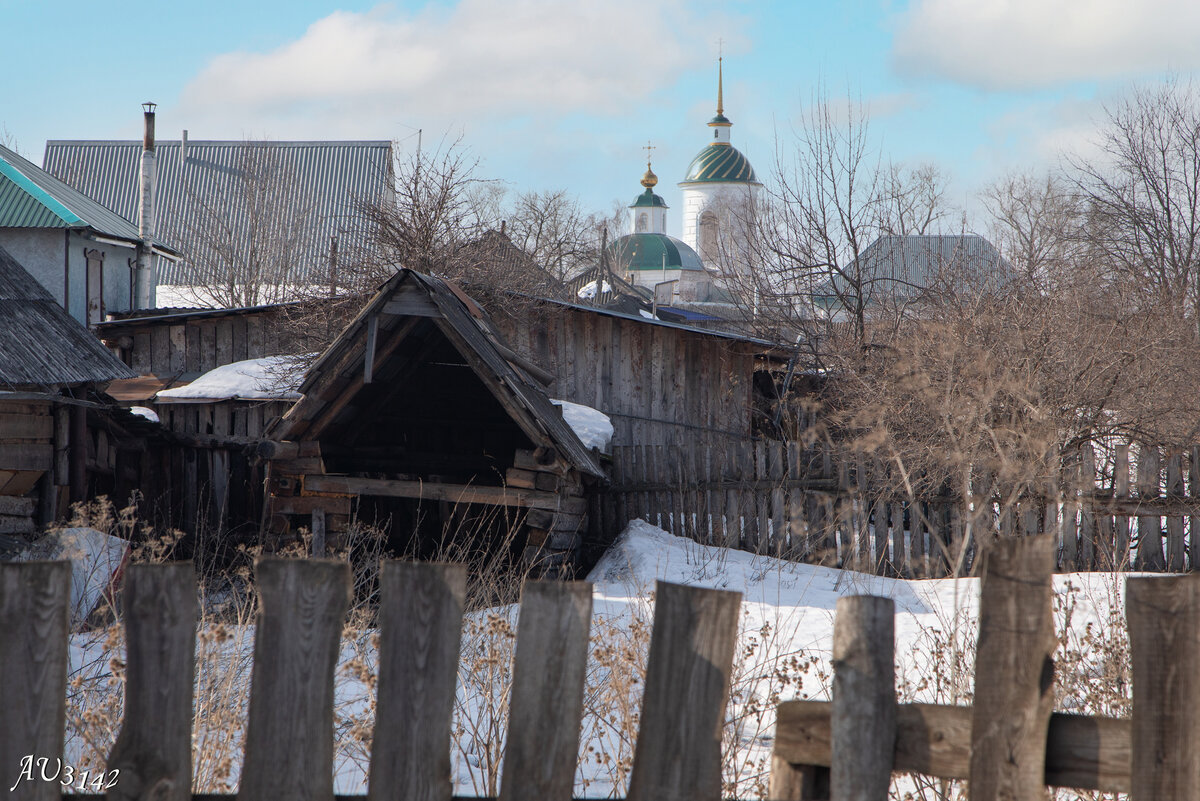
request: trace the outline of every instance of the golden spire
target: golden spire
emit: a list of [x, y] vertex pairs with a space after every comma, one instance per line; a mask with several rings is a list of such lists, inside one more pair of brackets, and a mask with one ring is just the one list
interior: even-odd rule
[[718, 93], [716, 114], [719, 116], [723, 115], [723, 73], [722, 68], [723, 56], [719, 56]]

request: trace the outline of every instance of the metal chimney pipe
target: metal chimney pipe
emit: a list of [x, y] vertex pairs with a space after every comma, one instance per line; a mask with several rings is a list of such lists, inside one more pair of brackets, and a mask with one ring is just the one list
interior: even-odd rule
[[139, 217], [138, 221], [140, 242], [137, 251], [134, 281], [135, 287], [135, 307], [139, 309], [151, 308], [156, 284], [152, 251], [153, 238], [155, 233], [155, 212], [154, 195], [156, 180], [155, 127], [155, 114], [156, 104], [148, 102], [143, 104], [144, 114], [144, 127], [143, 148], [140, 163], [139, 198]]
[[180, 162], [181, 166], [186, 165], [188, 144], [188, 133], [187, 129], [183, 129], [182, 134], [180, 153]]

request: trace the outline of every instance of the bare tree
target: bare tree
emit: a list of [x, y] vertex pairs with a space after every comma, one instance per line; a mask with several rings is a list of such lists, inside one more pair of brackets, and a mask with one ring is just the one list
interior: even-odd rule
[[1097, 262], [1102, 258], [1106, 267], [1143, 280], [1146, 291], [1175, 304], [1180, 313], [1189, 314], [1200, 326], [1200, 93], [1192, 83], [1173, 78], [1159, 85], [1134, 89], [1124, 98], [1106, 108], [1107, 118], [1099, 133], [1100, 158], [1069, 158], [1075, 187], [1088, 204], [1085, 237]]
[[1068, 182], [1054, 173], [1014, 172], [984, 188], [981, 198], [991, 218], [990, 231], [992, 240], [1010, 261], [1025, 277], [1044, 285], [1073, 268], [1087, 253], [1084, 240], [1085, 205], [1080, 196]]
[[236, 173], [229, 181], [213, 181], [199, 187], [188, 181], [191, 176], [184, 171], [185, 203], [181, 244], [192, 279], [181, 290], [199, 304], [237, 308], [292, 300], [310, 279], [301, 273], [302, 267], [327, 250], [327, 244], [322, 241], [315, 199], [302, 188], [296, 176], [269, 142], [246, 142], [242, 148]]
[[870, 313], [885, 309], [887, 294], [897, 292], [895, 277], [878, 275], [862, 257], [865, 249], [883, 234], [928, 233], [946, 216], [943, 173], [931, 165], [910, 169], [885, 162], [869, 134], [869, 122], [862, 104], [847, 96], [844, 107], [818, 95], [794, 137], [795, 148], [779, 144], [772, 184], [761, 201], [744, 204], [750, 254], [742, 274], [726, 268], [724, 274], [736, 276], [734, 291], [759, 334], [790, 340], [800, 331], [809, 342], [817, 340], [813, 325], [835, 319], [859, 347], [867, 345]]

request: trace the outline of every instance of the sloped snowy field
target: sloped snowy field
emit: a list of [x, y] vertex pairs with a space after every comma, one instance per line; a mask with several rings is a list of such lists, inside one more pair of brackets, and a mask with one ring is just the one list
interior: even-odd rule
[[[586, 755], [577, 774], [576, 794], [596, 798], [624, 792], [624, 774], [632, 754], [631, 729], [642, 687], [630, 681], [644, 665], [652, 612], [651, 594], [657, 580], [742, 592], [743, 598], [741, 634], [733, 684], [725, 770], [727, 781], [737, 781], [738, 797], [755, 797], [766, 778], [775, 700], [799, 697], [827, 698], [833, 617], [838, 596], [867, 593], [890, 597], [896, 602], [896, 649], [901, 700], [968, 703], [978, 588], [977, 579], [907, 581], [781, 561], [677, 538], [642, 521], [632, 521], [619, 540], [588, 577], [595, 585], [592, 652], [581, 751]], [[469, 616], [464, 637], [453, 767], [456, 794], [484, 795], [499, 755], [495, 732], [504, 730], [499, 714], [516, 623], [516, 607], [502, 607]], [[368, 752], [360, 737], [370, 731], [375, 651], [370, 632], [345, 642], [338, 674], [338, 751], [335, 789], [340, 793], [365, 793]], [[1120, 613], [1124, 580], [1108, 574], [1070, 574], [1056, 577], [1060, 622], [1069, 609], [1073, 643], [1086, 634], [1112, 630], [1112, 613]], [[88, 664], [92, 675], [108, 662], [103, 643], [77, 634], [72, 647], [73, 667]], [[252, 627], [241, 627], [223, 646], [231, 663], [247, 665], [253, 639]], [[1085, 683], [1092, 668], [1086, 659], [1070, 666]], [[81, 754], [79, 737], [69, 744], [68, 756]], [[249, 670], [238, 680], [248, 687]]]

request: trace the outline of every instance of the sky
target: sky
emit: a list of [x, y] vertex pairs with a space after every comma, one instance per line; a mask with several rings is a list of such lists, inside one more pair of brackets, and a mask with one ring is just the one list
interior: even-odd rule
[[[202, 4], [0, 0], [0, 18], [9, 32], [0, 58], [0, 139], [40, 164], [46, 139], [140, 139], [142, 101], [156, 101], [158, 138], [223, 139], [386, 139], [396, 141], [401, 154], [458, 141], [477, 160], [479, 176], [499, 180], [510, 191], [566, 189], [590, 209], [606, 211], [637, 196], [649, 142], [660, 195], [678, 210], [678, 182], [710, 135], [705, 124], [715, 111], [717, 53], [724, 54], [725, 114], [733, 121], [732, 142], [752, 161], [760, 179], [769, 183], [778, 155], [794, 150], [797, 125], [817, 96], [861, 102], [869, 114], [869, 133], [883, 160], [911, 166], [933, 162], [949, 175], [949, 202], [966, 210], [980, 229], [978, 190], [1012, 170], [1052, 168], [1064, 152], [1089, 153], [1106, 107], [1134, 85], [1200, 70], [1200, 4], [1186, 0], [875, 0], [856, 2], [667, 0], [360, 2], [210, 0]], [[678, 234], [679, 215], [669, 213], [669, 231]]]

